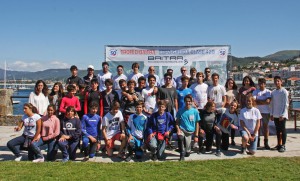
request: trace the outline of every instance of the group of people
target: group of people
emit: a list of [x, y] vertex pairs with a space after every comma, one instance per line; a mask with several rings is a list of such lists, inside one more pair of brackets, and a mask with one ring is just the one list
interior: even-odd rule
[[[19, 131], [24, 127], [23, 134], [9, 141], [6, 146], [16, 155], [16, 162], [23, 158], [18, 147], [28, 150], [28, 159], [37, 162], [51, 161], [55, 160], [58, 149], [62, 151], [62, 161], [75, 160], [78, 147], [84, 154], [84, 162], [94, 157], [97, 151], [101, 150], [111, 157], [116, 149], [115, 144], [116, 140], [121, 142], [117, 156], [129, 162], [132, 158], [141, 159], [147, 150], [151, 153], [151, 160], [162, 160], [166, 158], [165, 148], [174, 149], [175, 135], [177, 135], [177, 143], [180, 162], [190, 155], [193, 147], [198, 154], [212, 153], [212, 146], [215, 141], [215, 156], [221, 156], [221, 150], [228, 150], [230, 144], [235, 145], [235, 135], [238, 130], [242, 139], [241, 154], [254, 154], [260, 145], [260, 135], [264, 135], [264, 149], [271, 149], [268, 142], [269, 131], [268, 126], [269, 120], [275, 122], [277, 137], [277, 145], [274, 149], [284, 153], [287, 134], [285, 126], [288, 115], [288, 92], [282, 86], [282, 80], [279, 76], [274, 77], [275, 90], [271, 91], [266, 88], [266, 82], [265, 78], [259, 78], [257, 88], [250, 76], [245, 76], [242, 85], [239, 89], [233, 79], [229, 78], [224, 86], [219, 84], [219, 75], [215, 73], [211, 74], [211, 68], [205, 68], [204, 72], [197, 72], [196, 68], [191, 68], [189, 76], [186, 67], [181, 67], [181, 76], [174, 78], [172, 69], [168, 69], [161, 80], [155, 73], [155, 67], [150, 66], [146, 75], [139, 72], [139, 63], [132, 63], [132, 74], [126, 76], [123, 72], [125, 68], [121, 65], [117, 66], [117, 74], [113, 76], [109, 69], [108, 62], [102, 62], [102, 70], [98, 75], [94, 75], [94, 66], [88, 65], [87, 74], [82, 80], [77, 74], [78, 70], [74, 64], [70, 69], [72, 75], [67, 80], [64, 88], [61, 82], [56, 82], [50, 92], [43, 79], [37, 81], [34, 90], [29, 97], [29, 102], [23, 105], [24, 114], [14, 131]], [[47, 155], [46, 160], [41, 151], [41, 145], [47, 145]], [[104, 146], [101, 145], [101, 140], [104, 140]]]

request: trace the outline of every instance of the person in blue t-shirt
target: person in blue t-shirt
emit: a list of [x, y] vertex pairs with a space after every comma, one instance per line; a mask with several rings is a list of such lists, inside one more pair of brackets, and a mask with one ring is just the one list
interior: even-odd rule
[[180, 158], [179, 161], [184, 161], [185, 157], [189, 157], [190, 156], [191, 148], [191, 141], [193, 133], [195, 132], [195, 141], [197, 141], [198, 135], [199, 126], [198, 123], [200, 120], [200, 118], [198, 110], [192, 107], [192, 104], [193, 100], [192, 95], [188, 94], [190, 95], [185, 96], [184, 99], [185, 103], [185, 107], [179, 110], [176, 115], [176, 126], [178, 138], [178, 145], [180, 154]]
[[141, 100], [137, 102], [136, 107], [136, 112], [135, 114], [131, 114], [128, 120], [127, 126], [128, 140], [127, 148], [129, 153], [126, 158], [125, 161], [130, 161], [132, 158], [133, 152], [135, 152], [135, 158], [137, 159], [141, 159], [143, 155], [143, 151], [142, 148], [143, 144], [144, 134], [146, 127], [147, 121], [147, 117], [143, 113], [144, 106], [144, 102]]
[[94, 102], [93, 101], [89, 107], [90, 113], [83, 116], [81, 121], [83, 137], [82, 135], [82, 146], [84, 153], [85, 156], [84, 161], [86, 161], [90, 159], [88, 158], [93, 158], [95, 155], [96, 150], [97, 146], [97, 143], [100, 143], [100, 138], [98, 137], [98, 133], [100, 133], [101, 117], [97, 114], [96, 114], [98, 110], [98, 104]]
[[184, 97], [189, 94], [192, 94], [192, 89], [188, 88], [189, 78], [190, 77], [184, 76], [182, 77], [181, 78], [182, 85], [178, 90], [177, 88], [178, 105], [178, 109], [184, 108], [185, 106]]
[[165, 157], [164, 153], [166, 145], [166, 139], [168, 139], [170, 135], [170, 133], [173, 128], [174, 123], [174, 119], [172, 115], [168, 112], [165, 111], [167, 106], [166, 107], [167, 103], [165, 101], [161, 100], [157, 102], [158, 108], [158, 112], [153, 113], [150, 117], [147, 124], [147, 135], [148, 133], [147, 143], [150, 149], [152, 156], [151, 160], [155, 161], [158, 159], [162, 159]]

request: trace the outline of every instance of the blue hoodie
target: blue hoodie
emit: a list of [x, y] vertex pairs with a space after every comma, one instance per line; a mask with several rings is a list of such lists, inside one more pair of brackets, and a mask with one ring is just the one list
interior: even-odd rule
[[86, 136], [88, 137], [89, 136], [97, 137], [98, 135], [99, 129], [100, 131], [101, 117], [97, 114], [87, 114], [83, 116], [81, 121], [82, 133]]

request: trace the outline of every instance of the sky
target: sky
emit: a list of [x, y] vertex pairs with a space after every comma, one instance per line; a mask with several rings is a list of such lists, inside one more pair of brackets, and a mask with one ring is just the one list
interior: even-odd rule
[[239, 57], [256, 56], [265, 56], [283, 50], [300, 50], [300, 30], [299, 15], [300, 1], [294, 0], [232, 0], [228, 1], [222, 0], [209, 1], [205, 0], [153, 0], [149, 1], [135, 0], [119, 0], [107, 1], [93, 0], [50, 0], [46, 1], [36, 0], [0, 0], [0, 68], [3, 68], [6, 60], [9, 70], [28, 71], [36, 71], [51, 68], [68, 68], [74, 64], [80, 69], [85, 69], [90, 64], [94, 65], [96, 69], [100, 69], [101, 63], [104, 59], [104, 45], [138, 45], [161, 46], [208, 45], [231, 45], [231, 55]]

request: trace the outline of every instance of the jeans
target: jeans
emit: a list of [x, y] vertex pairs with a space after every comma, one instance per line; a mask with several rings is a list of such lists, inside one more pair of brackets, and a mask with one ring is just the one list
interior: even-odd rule
[[41, 137], [40, 140], [36, 142], [34, 142], [31, 144], [31, 148], [34, 153], [35, 153], [37, 158], [43, 158], [43, 154], [42, 154], [40, 149], [39, 147], [46, 144], [48, 145], [47, 160], [49, 161], [53, 161], [55, 156], [54, 149], [56, 144], [56, 140], [55, 139], [51, 139], [46, 141], [43, 141]]
[[58, 141], [58, 145], [60, 150], [61, 150], [63, 158], [63, 159], [67, 159], [70, 158], [71, 160], [75, 160], [76, 158], [76, 150], [79, 142], [78, 140], [74, 141], [76, 140], [67, 140], [65, 141]]
[[164, 140], [157, 140], [155, 136], [153, 137], [152, 137], [149, 143], [150, 150], [152, 154], [156, 154], [158, 158], [163, 158], [166, 145], [166, 141]]
[[[20, 151], [20, 149], [15, 146], [19, 146], [22, 147], [26, 139], [26, 136], [25, 135], [21, 135], [21, 136], [15, 138], [11, 140], [7, 143], [7, 147], [13, 152], [16, 157], [17, 157], [21, 156]], [[30, 147], [28, 149], [28, 160], [33, 160], [34, 158], [34, 153]]]
[[[94, 142], [91, 142], [89, 138], [87, 136], [83, 136], [82, 139], [82, 147], [84, 151], [84, 155], [86, 156], [90, 156], [88, 157], [93, 158], [95, 155], [96, 150], [98, 142], [92, 143]], [[93, 137], [96, 139], [97, 139], [97, 137]]]

